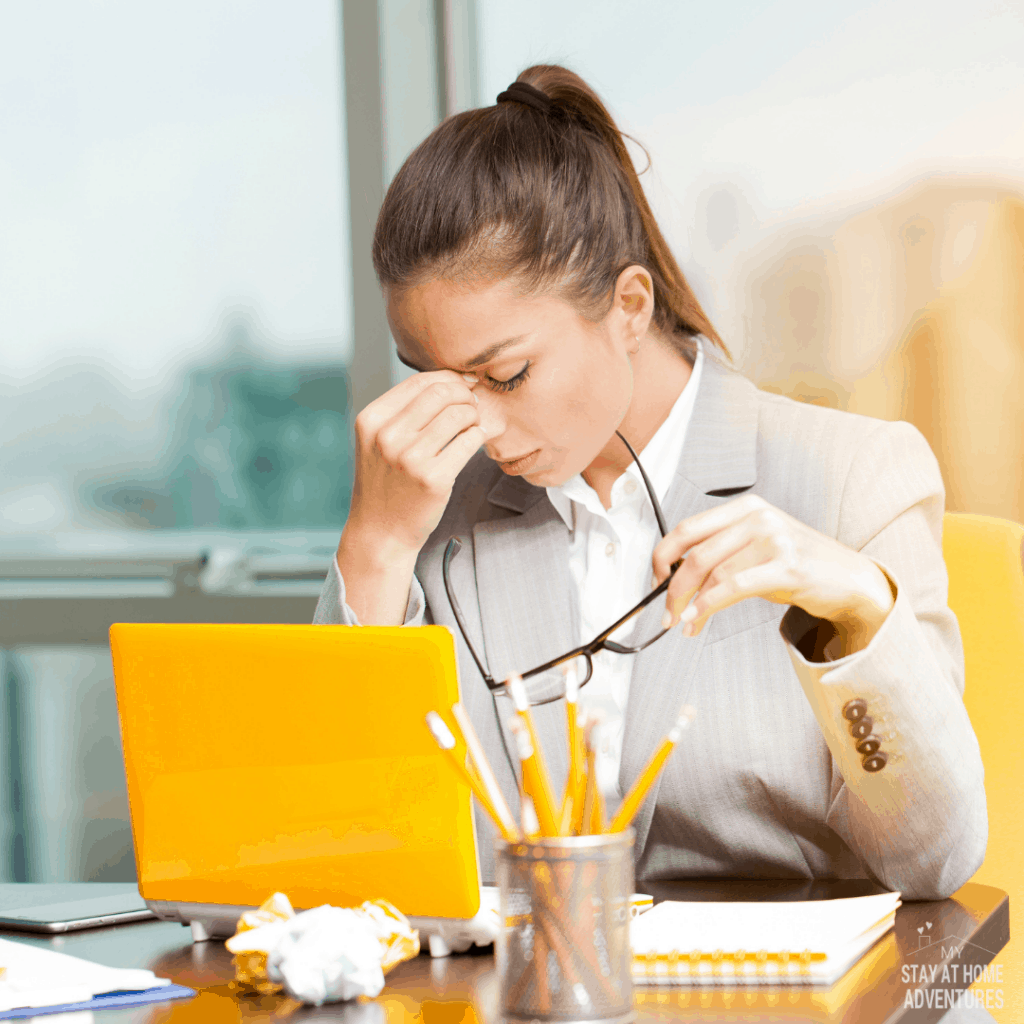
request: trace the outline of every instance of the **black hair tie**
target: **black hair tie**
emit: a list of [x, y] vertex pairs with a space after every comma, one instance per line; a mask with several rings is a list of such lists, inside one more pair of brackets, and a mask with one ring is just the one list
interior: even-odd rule
[[551, 111], [551, 99], [542, 91], [524, 82], [515, 81], [506, 90], [498, 94], [496, 103], [511, 102], [519, 102], [525, 104], [546, 114]]

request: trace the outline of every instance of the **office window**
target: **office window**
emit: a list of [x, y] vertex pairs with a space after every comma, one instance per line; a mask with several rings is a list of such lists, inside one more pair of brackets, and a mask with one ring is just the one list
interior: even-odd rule
[[293, 5], [225, 0], [161, 7], [118, 0], [100, 5], [64, 2], [7, 6], [0, 18], [0, 82], [5, 127], [0, 139], [0, 201], [5, 240], [0, 250], [3, 333], [0, 370], [0, 529], [10, 543], [84, 530], [334, 528], [344, 520], [351, 485], [347, 364], [351, 353], [341, 49], [338, 4], [325, 0]]

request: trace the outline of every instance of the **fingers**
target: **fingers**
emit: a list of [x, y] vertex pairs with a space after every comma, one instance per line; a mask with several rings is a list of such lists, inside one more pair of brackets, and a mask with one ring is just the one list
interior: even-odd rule
[[745, 495], [679, 522], [660, 542], [654, 550], [653, 565], [655, 578], [659, 584], [671, 574], [671, 566], [682, 557], [695, 545], [750, 515], [773, 509], [765, 500], [755, 495]]
[[456, 477], [469, 460], [491, 435], [481, 425], [473, 425], [455, 437], [434, 460], [439, 473], [446, 479], [450, 480], [449, 487], [453, 484]]
[[673, 616], [666, 626], [675, 625], [679, 614], [687, 605], [692, 595], [701, 588], [712, 572], [728, 559], [751, 543], [754, 534], [748, 517], [747, 517], [690, 548], [682, 564], [673, 576], [666, 595], [666, 610]]
[[419, 482], [425, 489], [438, 494], [448, 494], [459, 472], [493, 432], [480, 423], [480, 418], [475, 406], [456, 405], [443, 408], [426, 428], [418, 434], [415, 442], [403, 451], [397, 461], [398, 468]]
[[414, 432], [423, 430], [444, 410], [451, 408], [468, 408], [475, 411], [478, 405], [478, 398], [468, 385], [461, 381], [456, 382], [445, 380], [436, 382], [423, 390], [398, 414], [392, 419], [391, 423], [400, 421]]
[[418, 453], [423, 457], [435, 455], [460, 431], [479, 421], [477, 399], [465, 384], [448, 381], [438, 381], [423, 390], [378, 429], [374, 441], [375, 446], [387, 462], [397, 465], [404, 453], [419, 445]]
[[680, 616], [684, 635], [694, 636], [699, 633], [711, 615], [751, 596], [761, 596], [761, 584], [767, 579], [774, 581], [778, 575], [778, 566], [772, 561], [761, 561], [763, 555], [758, 552], [758, 544], [751, 543], [712, 572]]
[[673, 559], [685, 553], [683, 564], [672, 576], [666, 595], [666, 610], [662, 626], [669, 628], [682, 621], [686, 635], [697, 635], [712, 614], [748, 597], [759, 596], [778, 602], [790, 601], [798, 585], [794, 568], [805, 527], [760, 498], [751, 496], [720, 506], [682, 522], [662, 541], [654, 556], [656, 578], [664, 579]]
[[[459, 374], [449, 370], [441, 370], [416, 374], [404, 380], [364, 408], [356, 417], [356, 437], [364, 441], [376, 438], [380, 430], [414, 404], [420, 395], [433, 391], [433, 398], [417, 408], [414, 417], [421, 419], [421, 426], [430, 420], [443, 405], [459, 402], [476, 404], [469, 383]], [[433, 414], [429, 411], [433, 403]]]
[[452, 405], [441, 409], [427, 425], [411, 438], [411, 442], [405, 448], [402, 454], [405, 458], [424, 460], [433, 458], [443, 451], [458, 436], [471, 427], [480, 426], [480, 416], [476, 406]]

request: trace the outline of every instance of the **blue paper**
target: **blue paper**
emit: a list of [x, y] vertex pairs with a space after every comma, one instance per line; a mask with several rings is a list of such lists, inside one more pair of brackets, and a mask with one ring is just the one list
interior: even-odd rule
[[126, 991], [105, 993], [95, 996], [89, 1000], [80, 1002], [40, 1007], [24, 1007], [0, 1011], [0, 1019], [24, 1019], [46, 1014], [84, 1010], [100, 1010], [146, 1004], [178, 999], [190, 998], [196, 994], [195, 989], [173, 984], [140, 991]]

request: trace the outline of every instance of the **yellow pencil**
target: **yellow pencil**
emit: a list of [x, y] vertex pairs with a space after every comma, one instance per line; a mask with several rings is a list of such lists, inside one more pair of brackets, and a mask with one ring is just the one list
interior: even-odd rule
[[537, 737], [524, 684], [520, 675], [511, 675], [505, 682], [506, 690], [511, 698], [517, 713], [517, 719], [527, 732], [531, 752], [528, 756], [522, 753], [524, 746], [521, 740], [516, 739], [520, 744], [524, 788], [533, 800], [542, 835], [550, 837], [559, 835], [559, 824], [551, 782]]
[[[549, 797], [544, 796], [544, 782], [538, 748], [534, 745], [529, 730], [521, 718], [515, 717], [508, 722], [516, 744], [522, 767], [523, 785], [523, 793], [531, 798], [541, 835], [547, 837], [557, 836], [559, 824]], [[523, 826], [525, 831], [529, 832], [529, 827], [524, 820]]]
[[[564, 826], [560, 834], [569, 835], [570, 831], [574, 805], [582, 802], [584, 785], [583, 760], [581, 753], [578, 700], [579, 696], [579, 680], [574, 664], [570, 662], [566, 669], [566, 707], [568, 734], [569, 770], [562, 805], [561, 820]], [[569, 824], [565, 824], [568, 815]]]
[[462, 762], [455, 750], [456, 740], [448, 726], [436, 712], [432, 711], [426, 714], [426, 723], [439, 747], [443, 750], [460, 776], [470, 788], [483, 808], [490, 816], [505, 840], [510, 843], [517, 841], [518, 829], [515, 833], [508, 831], [494, 807], [482, 782]]
[[505, 831], [519, 839], [519, 830], [487, 759], [482, 745], [467, 712], [459, 702], [452, 706], [452, 712], [461, 731], [472, 762], [475, 766], [477, 773], [489, 796], [493, 807], [505, 826]]
[[559, 836], [568, 836], [573, 835], [572, 823], [574, 818], [575, 804], [573, 793], [567, 788], [561, 811], [559, 821]]
[[521, 809], [522, 827], [527, 840], [531, 842], [535, 840], [541, 836], [540, 828], [532, 798], [528, 794], [524, 792], [521, 797]]
[[628, 793], [609, 827], [610, 832], [622, 831], [627, 827], [645, 799], [672, 751], [680, 739], [682, 734], [692, 721], [697, 711], [692, 707], [685, 705], [681, 708], [677, 721], [661, 743], [649, 762]]
[[592, 813], [593, 796], [589, 808], [586, 802], [589, 788], [588, 755], [585, 736], [590, 713], [580, 710], [577, 704], [577, 726], [576, 730], [578, 774], [577, 787], [573, 802], [573, 809], [571, 821], [570, 834], [579, 835], [585, 834], [584, 822], [590, 819], [586, 816]]
[[596, 710], [589, 714], [583, 730], [586, 753], [586, 785], [580, 834], [602, 834], [604, 825], [603, 801], [598, 786], [595, 729], [599, 728], [603, 716]]

